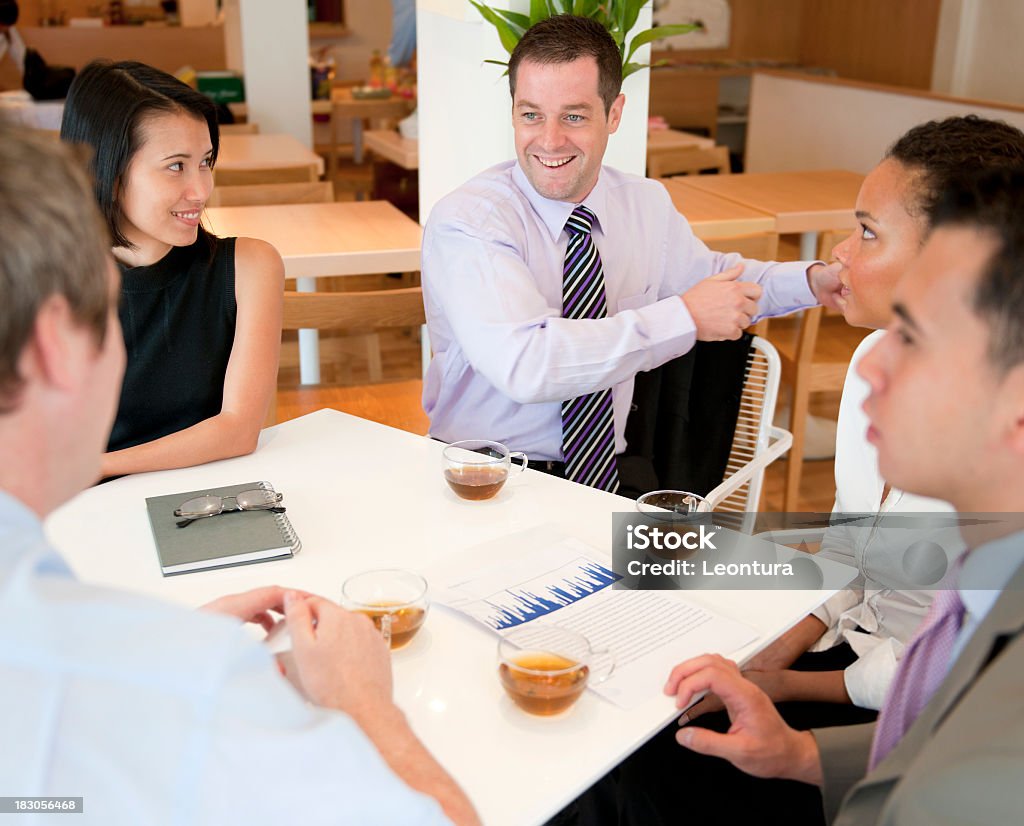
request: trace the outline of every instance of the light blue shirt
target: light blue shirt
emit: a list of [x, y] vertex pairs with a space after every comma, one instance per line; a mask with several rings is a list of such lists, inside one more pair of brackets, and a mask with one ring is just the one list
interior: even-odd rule
[[[249, 637], [238, 622], [80, 583], [46, 541], [37, 518], [19, 502], [0, 491], [0, 732], [0, 796], [84, 796], [84, 817], [71, 817], [71, 822], [111, 825], [168, 824], [222, 826], [226, 824], [448, 824], [436, 801], [410, 790], [393, 774], [356, 724], [346, 716], [306, 705], [278, 673], [266, 648]], [[66, 818], [33, 813], [31, 823], [65, 823]]]
[[965, 608], [964, 619], [949, 662], [951, 668], [974, 632], [991, 610], [1009, 581], [1024, 562], [1024, 532], [1017, 532], [1007, 536], [984, 544], [967, 554], [958, 581], [960, 596]]
[[[424, 407], [431, 419], [430, 434], [444, 441], [489, 438], [537, 459], [561, 460], [561, 401], [613, 387], [617, 454], [625, 449], [624, 433], [635, 375], [686, 353], [696, 341], [695, 323], [679, 296], [701, 280], [731, 267], [741, 257], [712, 252], [697, 238], [660, 183], [603, 167], [596, 186], [583, 202], [597, 216], [593, 236], [603, 262], [609, 318], [590, 320], [562, 319], [562, 271], [568, 236], [563, 226], [576, 205], [542, 198], [531, 186], [517, 163], [509, 161], [487, 170], [441, 200], [432, 211], [423, 236], [422, 273], [427, 322], [434, 355], [425, 380]], [[783, 314], [816, 303], [805, 278], [808, 263], [769, 264], [747, 261], [743, 279], [760, 283], [765, 288], [760, 307], [763, 315]]]

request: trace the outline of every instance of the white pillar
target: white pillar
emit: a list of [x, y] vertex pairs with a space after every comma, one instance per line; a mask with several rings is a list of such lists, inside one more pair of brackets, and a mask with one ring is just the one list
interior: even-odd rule
[[289, 133], [307, 146], [312, 147], [312, 125], [307, 6], [303, 0], [276, 0], [272, 4], [262, 0], [224, 0], [226, 58], [228, 67], [244, 74], [248, 121], [258, 123], [264, 133]]

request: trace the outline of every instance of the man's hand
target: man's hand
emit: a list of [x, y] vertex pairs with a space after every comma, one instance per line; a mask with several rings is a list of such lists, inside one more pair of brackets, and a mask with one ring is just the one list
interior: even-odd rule
[[[754, 670], [745, 670], [741, 672], [745, 679], [762, 690], [773, 703], [784, 702], [788, 700], [787, 682], [786, 678], [791, 672], [783, 670], [762, 671]], [[691, 723], [704, 714], [725, 710], [725, 705], [716, 694], [708, 693], [699, 701], [686, 710], [679, 720], [680, 725]]]
[[819, 304], [826, 307], [839, 310], [841, 307], [838, 301], [842, 286], [839, 277], [842, 265], [837, 261], [828, 265], [814, 264], [807, 269], [807, 277], [809, 286]]
[[[270, 611], [284, 615], [284, 605], [285, 589], [278, 586], [268, 586], [233, 595], [224, 596], [202, 606], [199, 610], [231, 616], [246, 622], [259, 623], [268, 633], [277, 623]], [[300, 591], [293, 591], [300, 598], [309, 597], [308, 593]]]
[[817, 744], [811, 732], [799, 732], [792, 729], [782, 720], [769, 697], [741, 674], [736, 664], [718, 655], [705, 655], [680, 664], [673, 669], [664, 690], [667, 695], [675, 694], [677, 707], [685, 708], [699, 692], [712, 692], [720, 697], [726, 708], [732, 724], [728, 734], [721, 734], [693, 726], [686, 726], [677, 733], [677, 740], [683, 746], [699, 753], [724, 758], [741, 770], [756, 777], [792, 779], [822, 785], [822, 772]]
[[346, 712], [358, 721], [363, 714], [391, 705], [392, 679], [389, 647], [370, 619], [362, 614], [348, 612], [329, 600], [315, 596], [294, 596], [289, 591], [285, 603], [285, 613], [292, 642], [292, 651], [303, 691], [314, 703]]
[[681, 296], [695, 323], [698, 341], [736, 340], [758, 312], [758, 303], [763, 289], [757, 284], [738, 280], [743, 271], [743, 265], [739, 264], [721, 273], [712, 276], [700, 282]]

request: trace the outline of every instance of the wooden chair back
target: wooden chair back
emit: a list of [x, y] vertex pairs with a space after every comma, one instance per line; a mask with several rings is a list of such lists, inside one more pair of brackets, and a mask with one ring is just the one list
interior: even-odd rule
[[284, 292], [282, 329], [286, 330], [307, 329], [357, 329], [418, 326], [425, 323], [422, 289], [417, 287], [389, 290], [329, 293], [317, 292]]
[[319, 203], [328, 203], [334, 200], [333, 185], [327, 181], [310, 182], [242, 185], [236, 186], [219, 186], [214, 189], [207, 203], [207, 207], [244, 206]]
[[[330, 293], [285, 291], [284, 296], [282, 330], [315, 329], [372, 329], [421, 326], [426, 321], [421, 287], [399, 289]], [[286, 419], [326, 405], [385, 424], [423, 434], [427, 433], [428, 421], [421, 404], [422, 381], [329, 389], [300, 388], [296, 391], [279, 391], [265, 421], [266, 426], [276, 423], [280, 414]], [[370, 365], [371, 382], [379, 380], [380, 366]]]
[[657, 178], [680, 174], [695, 174], [705, 170], [715, 169], [720, 174], [730, 174], [731, 170], [728, 147], [719, 145], [709, 148], [692, 147], [669, 151], [660, 151], [651, 155], [648, 159], [648, 177]]
[[260, 134], [259, 124], [255, 122], [247, 122], [245, 123], [221, 124], [219, 130], [221, 134]]
[[315, 163], [307, 166], [274, 167], [237, 170], [227, 170], [215, 167], [215, 185], [220, 186], [228, 186], [310, 182], [316, 182], [320, 177]]

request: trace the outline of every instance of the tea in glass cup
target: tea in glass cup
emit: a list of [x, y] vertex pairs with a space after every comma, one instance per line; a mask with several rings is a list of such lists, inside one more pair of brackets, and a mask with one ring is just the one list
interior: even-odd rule
[[527, 468], [528, 460], [524, 453], [511, 451], [500, 443], [483, 440], [468, 440], [451, 443], [443, 450], [444, 477], [454, 492], [465, 500], [486, 500], [496, 495], [512, 472], [513, 458], [522, 461], [514, 465], [519, 473]]
[[664, 521], [675, 521], [681, 516], [687, 516], [691, 514], [711, 512], [711, 508], [706, 499], [700, 495], [680, 490], [659, 490], [648, 492], [640, 496], [636, 501], [637, 510], [641, 513], [647, 514]]
[[423, 625], [429, 606], [427, 583], [423, 577], [413, 572], [399, 569], [385, 569], [363, 572], [347, 579], [342, 586], [342, 605], [349, 610], [367, 615], [382, 634], [392, 650], [400, 648], [409, 643]]
[[555, 715], [567, 710], [579, 699], [590, 680], [602, 681], [610, 675], [615, 665], [607, 652], [595, 652], [586, 637], [572, 630], [555, 625], [534, 622], [510, 633], [502, 638], [498, 646], [499, 678], [506, 691], [515, 704], [528, 713], [543, 716]]

